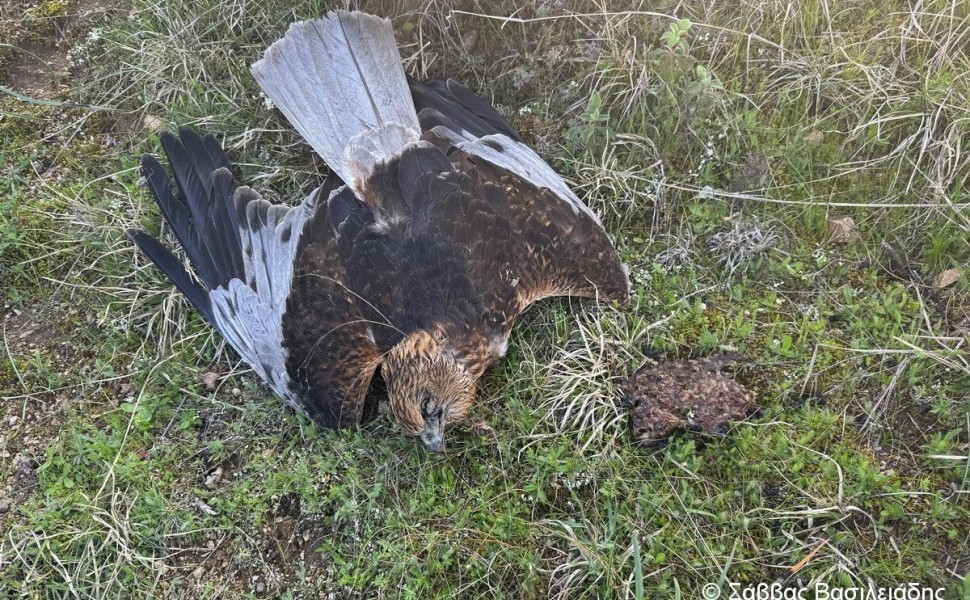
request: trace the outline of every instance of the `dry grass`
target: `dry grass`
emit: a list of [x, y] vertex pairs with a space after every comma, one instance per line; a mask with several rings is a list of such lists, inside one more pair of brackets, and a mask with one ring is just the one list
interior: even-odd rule
[[[0, 258], [7, 305], [29, 311], [55, 293], [68, 316], [44, 319], [77, 350], [69, 359], [90, 368], [83, 374], [56, 360], [48, 344], [29, 347], [18, 338], [23, 319], [5, 323], [1, 394], [21, 421], [5, 439], [2, 478], [28, 504], [1, 516], [0, 580], [26, 597], [472, 597], [694, 597], [704, 583], [789, 581], [870, 587], [910, 581], [951, 586], [953, 598], [967, 591], [969, 399], [967, 275], [945, 290], [926, 285], [935, 274], [970, 261], [969, 161], [964, 141], [970, 138], [970, 18], [962, 2], [689, 2], [647, 10], [620, 2], [425, 2], [361, 4], [393, 18], [405, 66], [416, 77], [452, 75], [498, 105], [599, 213], [632, 269], [634, 300], [626, 309], [564, 299], [532, 310], [514, 333], [508, 359], [487, 374], [476, 414], [492, 423], [493, 434], [457, 434], [452, 457], [431, 457], [394, 433], [384, 417], [356, 432], [325, 435], [280, 407], [122, 235], [125, 227], [159, 222], [137, 180], [134, 154], [153, 150], [150, 128], [185, 124], [222, 136], [246, 182], [274, 201], [295, 201], [315, 186], [326, 168], [259, 94], [247, 67], [293, 20], [318, 16], [331, 4], [147, 1], [83, 45], [88, 57], [75, 98], [101, 110], [33, 108], [12, 122], [8, 104], [0, 108], [5, 180], [0, 186], [0, 235], [14, 241]], [[662, 450], [629, 448], [617, 384], [643, 361], [725, 351], [745, 354], [738, 377], [758, 392], [764, 411], [723, 438], [678, 437]], [[855, 217], [858, 240], [842, 246], [830, 242], [825, 220], [842, 214]], [[218, 392], [205, 390], [199, 374], [212, 369], [222, 377]], [[40, 463], [26, 489], [17, 457]], [[60, 133], [56, 145], [35, 141], [51, 129]], [[25, 418], [42, 409], [53, 416], [42, 424]], [[46, 175], [30, 164], [37, 159], [56, 169]]]

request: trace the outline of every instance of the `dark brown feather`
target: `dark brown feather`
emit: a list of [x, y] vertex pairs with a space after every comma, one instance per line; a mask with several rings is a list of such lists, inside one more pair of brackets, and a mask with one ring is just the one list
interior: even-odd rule
[[[286, 368], [298, 388], [297, 396], [301, 398], [301, 408], [314, 420], [327, 427], [344, 427], [357, 424], [361, 420], [365, 394], [375, 371], [380, 364], [382, 351], [375, 342], [376, 332], [386, 330], [388, 326], [364, 317], [362, 306], [367, 304], [344, 282], [347, 278], [344, 264], [338, 258], [338, 243], [327, 211], [322, 206], [307, 227], [297, 252], [291, 290], [283, 320], [283, 345], [288, 351]], [[345, 224], [349, 217], [342, 214]]]

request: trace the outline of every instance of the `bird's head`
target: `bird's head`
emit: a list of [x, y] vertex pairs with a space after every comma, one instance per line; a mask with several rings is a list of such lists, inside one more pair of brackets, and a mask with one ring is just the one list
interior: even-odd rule
[[390, 404], [396, 420], [407, 433], [417, 436], [434, 452], [443, 452], [445, 448], [444, 437], [445, 426], [463, 420], [473, 402], [475, 394], [475, 382], [460, 361], [443, 351], [443, 343], [426, 331], [418, 331], [408, 335], [388, 352], [384, 360], [382, 371], [387, 388]]

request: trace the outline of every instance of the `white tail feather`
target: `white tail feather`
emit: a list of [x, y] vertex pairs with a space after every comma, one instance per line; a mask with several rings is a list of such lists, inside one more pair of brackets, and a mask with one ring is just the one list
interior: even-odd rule
[[[293, 23], [283, 38], [274, 43], [252, 67], [252, 72], [262, 89], [306, 140], [341, 179], [358, 192], [376, 163], [385, 161], [399, 154], [405, 145], [418, 139], [420, 128], [389, 20], [357, 12], [335, 11], [324, 18]], [[374, 158], [361, 161], [362, 153]]]

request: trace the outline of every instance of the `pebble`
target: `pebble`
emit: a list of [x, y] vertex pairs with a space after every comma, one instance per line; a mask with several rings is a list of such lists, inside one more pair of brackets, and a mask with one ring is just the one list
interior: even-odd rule
[[9, 417], [8, 422], [10, 427], [14, 427], [17, 423], [19, 418], [15, 415]]
[[2, 499], [0, 502], [0, 515], [8, 512], [11, 504], [10, 500], [6, 499]]
[[223, 468], [219, 465], [205, 480], [205, 486], [209, 488], [213, 488], [221, 481], [223, 474]]
[[218, 385], [219, 381], [219, 374], [210, 371], [203, 374], [202, 377], [202, 381], [207, 390], [211, 391], [215, 391]]
[[145, 115], [143, 119], [143, 126], [149, 133], [155, 133], [164, 129], [165, 129], [166, 125], [164, 121], [157, 117], [152, 115]]

